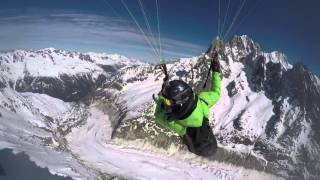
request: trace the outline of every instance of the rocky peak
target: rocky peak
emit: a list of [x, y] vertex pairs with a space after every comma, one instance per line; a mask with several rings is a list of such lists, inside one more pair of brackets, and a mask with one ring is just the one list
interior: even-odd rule
[[245, 36], [234, 36], [230, 41], [226, 43], [226, 48], [225, 46], [226, 52], [224, 53], [228, 56], [229, 55], [231, 56], [233, 60], [237, 61], [241, 61], [241, 58], [248, 56], [255, 57], [261, 54], [262, 52], [262, 51], [259, 44], [254, 42], [253, 40], [248, 37], [249, 36], [243, 35]]

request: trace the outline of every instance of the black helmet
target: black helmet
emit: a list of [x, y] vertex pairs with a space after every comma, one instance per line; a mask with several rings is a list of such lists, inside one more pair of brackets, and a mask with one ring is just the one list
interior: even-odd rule
[[184, 81], [178, 80], [174, 80], [169, 82], [165, 82], [162, 88], [161, 92], [163, 97], [165, 98], [164, 103], [164, 107], [166, 111], [169, 116], [175, 119], [183, 119], [190, 115], [195, 108], [196, 106], [196, 98], [191, 87], [186, 83]]

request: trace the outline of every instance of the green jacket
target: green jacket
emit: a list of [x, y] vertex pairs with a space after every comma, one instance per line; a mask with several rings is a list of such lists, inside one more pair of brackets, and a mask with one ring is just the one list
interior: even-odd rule
[[194, 111], [186, 118], [182, 120], [174, 120], [172, 119], [168, 121], [166, 113], [162, 110], [161, 106], [162, 100], [163, 102], [163, 97], [159, 96], [161, 97], [157, 100], [157, 103], [155, 113], [155, 122], [159, 125], [163, 127], [167, 128], [174, 132], [175, 132], [181, 136], [183, 136], [186, 132], [187, 127], [201, 127], [204, 117], [208, 118], [210, 110], [211, 107], [215, 104], [216, 104], [220, 97], [221, 87], [221, 80], [220, 73], [216, 72], [213, 73], [212, 82], [212, 86], [211, 91], [206, 92], [202, 92], [197, 94], [198, 98], [197, 105]]

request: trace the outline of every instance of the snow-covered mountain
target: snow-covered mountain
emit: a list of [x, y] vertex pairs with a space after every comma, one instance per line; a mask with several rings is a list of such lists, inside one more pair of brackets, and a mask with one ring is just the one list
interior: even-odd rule
[[[175, 177], [179, 179], [192, 179], [211, 178], [234, 179], [251, 177], [253, 179], [276, 178], [259, 171], [264, 171], [284, 178], [309, 179], [316, 179], [320, 177], [319, 151], [320, 139], [320, 79], [300, 64], [291, 65], [284, 54], [278, 52], [264, 53], [259, 45], [246, 36], [236, 36], [225, 44], [223, 50], [219, 51], [219, 60], [222, 66], [223, 76], [222, 96], [218, 104], [212, 109], [211, 122], [215, 134], [219, 142], [219, 149], [213, 157], [204, 159], [187, 152], [180, 139], [174, 134], [158, 127], [153, 120], [154, 103], [151, 95], [160, 92], [163, 76], [161, 71], [152, 65], [129, 59], [120, 55], [70, 52], [50, 48], [37, 51], [28, 51], [18, 50], [0, 54], [0, 148], [11, 148], [17, 151], [25, 151], [38, 165], [48, 167], [51, 172], [79, 179], [94, 179], [101, 177], [119, 176], [138, 179], [162, 177], [168, 179]], [[208, 63], [200, 57], [187, 58], [167, 63], [171, 79], [181, 79], [186, 81], [198, 91], [203, 91], [202, 86], [208, 70]]]

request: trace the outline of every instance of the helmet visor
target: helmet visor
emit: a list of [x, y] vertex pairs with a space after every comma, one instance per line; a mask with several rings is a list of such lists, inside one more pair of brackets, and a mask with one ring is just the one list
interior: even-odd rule
[[172, 100], [165, 98], [164, 99], [164, 104], [167, 106], [172, 106], [173, 104]]

